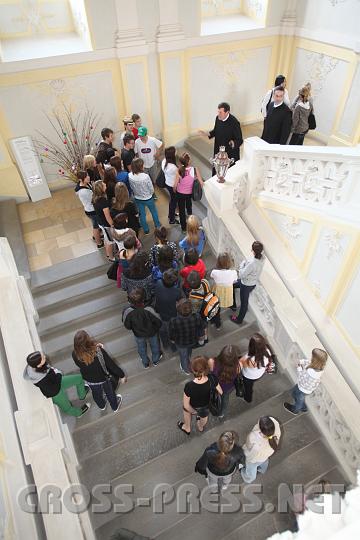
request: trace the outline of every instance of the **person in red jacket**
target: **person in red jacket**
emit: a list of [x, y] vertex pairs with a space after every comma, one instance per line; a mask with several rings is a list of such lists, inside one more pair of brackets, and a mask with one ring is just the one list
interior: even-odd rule
[[187, 280], [187, 278], [192, 271], [197, 271], [202, 280], [205, 276], [206, 272], [206, 268], [205, 264], [202, 259], [200, 259], [198, 254], [196, 250], [192, 248], [185, 252], [184, 261], [185, 265], [180, 272], [180, 274], [184, 281], [183, 284], [183, 290], [188, 297], [191, 288]]

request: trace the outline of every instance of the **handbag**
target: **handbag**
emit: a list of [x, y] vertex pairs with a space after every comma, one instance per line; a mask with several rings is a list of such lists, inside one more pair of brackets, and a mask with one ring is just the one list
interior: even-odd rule
[[108, 279], [116, 281], [117, 279], [118, 265], [118, 261], [114, 261], [109, 268], [107, 272], [107, 275]]
[[164, 171], [161, 168], [157, 176], [155, 181], [156, 185], [160, 188], [165, 188], [166, 184], [166, 179]]
[[192, 189], [192, 198], [194, 202], [199, 201], [201, 200], [203, 192], [203, 190], [199, 181], [195, 176]]
[[313, 112], [312, 111], [309, 115], [308, 120], [309, 130], [313, 130], [316, 129], [316, 121], [315, 116]]
[[101, 347], [97, 347], [97, 357], [101, 366], [101, 367], [104, 372], [106, 376], [106, 378], [111, 384], [114, 391], [115, 392], [117, 387], [119, 383], [119, 377], [114, 375], [110, 373], [106, 365], [105, 361]]
[[235, 380], [234, 378], [234, 384], [236, 396], [242, 398], [244, 394], [244, 386], [243, 379], [241, 373], [238, 373], [236, 376]]
[[215, 383], [214, 376], [210, 373], [208, 376], [210, 383], [210, 392], [209, 409], [212, 415], [215, 416], [220, 416], [220, 415], [222, 411], [222, 395], [221, 395], [217, 392], [216, 387], [217, 386]]

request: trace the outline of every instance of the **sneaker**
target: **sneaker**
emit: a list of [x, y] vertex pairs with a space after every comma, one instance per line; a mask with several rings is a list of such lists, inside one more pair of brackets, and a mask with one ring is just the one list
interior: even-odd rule
[[158, 198], [154, 193], [153, 200], [156, 201], [158, 200]]
[[177, 219], [176, 219], [172, 221], [169, 220], [169, 224], [171, 225], [175, 225], [176, 223], [176, 225], [180, 224], [180, 221]]
[[107, 403], [106, 401], [104, 407], [100, 408], [102, 407], [99, 407], [100, 410], [103, 411], [107, 408]]
[[149, 364], [145, 366], [144, 367], [145, 370], [150, 368], [150, 364]]
[[100, 249], [104, 247], [104, 242], [101, 242], [101, 244], [97, 244], [97, 248]]
[[89, 402], [85, 403], [81, 408], [81, 413], [79, 417], [84, 415], [89, 409], [91, 405]]
[[150, 234], [150, 231], [145, 232], [144, 230], [144, 235], [146, 236]]
[[191, 375], [191, 373], [187, 371], [185, 371], [182, 367], [180, 363], [180, 370], [182, 373], [187, 375]]
[[159, 357], [159, 358], [158, 362], [153, 362], [153, 366], [158, 366], [159, 362], [163, 359], [163, 353], [161, 353]]
[[284, 403], [283, 404], [284, 408], [289, 412], [294, 415], [297, 415], [298, 413], [299, 412], [295, 412], [292, 405], [286, 402]]
[[122, 398], [121, 394], [117, 394], [116, 397], [118, 398], [117, 407], [114, 411], [115, 412], [117, 412], [119, 409], [122, 403]]

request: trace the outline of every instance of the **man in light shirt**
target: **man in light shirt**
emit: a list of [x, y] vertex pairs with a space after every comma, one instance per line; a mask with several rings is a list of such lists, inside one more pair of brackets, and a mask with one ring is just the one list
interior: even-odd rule
[[148, 136], [148, 129], [144, 126], [140, 126], [138, 130], [138, 138], [135, 142], [135, 148], [134, 148], [136, 156], [140, 158], [144, 161], [144, 172], [148, 174], [154, 185], [157, 174], [158, 168], [157, 160], [158, 162], [160, 154], [163, 147], [163, 142], [157, 138]]

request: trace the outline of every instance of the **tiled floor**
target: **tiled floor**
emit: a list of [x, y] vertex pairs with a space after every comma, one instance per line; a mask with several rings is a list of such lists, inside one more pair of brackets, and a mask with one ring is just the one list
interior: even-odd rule
[[[34, 203], [30, 202], [22, 203], [18, 207], [21, 222], [31, 270], [34, 271], [43, 268], [90, 253], [97, 250], [96, 244], [92, 239], [92, 232], [90, 220], [85, 216], [82, 206], [72, 187], [51, 193], [52, 198]], [[251, 124], [243, 127], [243, 138], [251, 136], [261, 136], [262, 123]], [[166, 214], [167, 210], [166, 197], [163, 193], [158, 193], [159, 199], [157, 204], [160, 217], [163, 223], [167, 223]], [[305, 144], [316, 145], [321, 144], [310, 137], [305, 137]]]
[[[43, 268], [90, 253], [97, 250], [96, 244], [92, 239], [92, 229], [90, 220], [85, 215], [81, 204], [72, 187], [51, 193], [52, 198], [34, 203], [28, 202], [17, 205], [22, 226], [31, 271]], [[165, 223], [167, 222], [166, 215], [167, 210], [166, 197], [163, 193], [158, 193], [159, 199], [157, 204], [160, 218]], [[149, 218], [149, 224], [153, 221]]]

